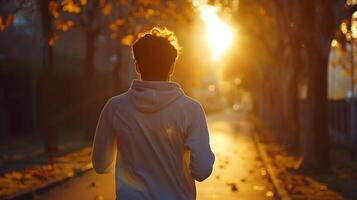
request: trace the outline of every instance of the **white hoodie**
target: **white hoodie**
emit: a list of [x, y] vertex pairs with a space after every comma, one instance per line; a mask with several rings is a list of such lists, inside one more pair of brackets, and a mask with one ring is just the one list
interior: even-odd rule
[[203, 181], [211, 174], [215, 158], [210, 148], [208, 131], [204, 112], [200, 104], [185, 95], [178, 84], [171, 82], [134, 80], [128, 92], [110, 99], [103, 109], [97, 127], [93, 146], [92, 159], [93, 167], [97, 173], [106, 173], [111, 167], [116, 156], [115, 173], [117, 199], [134, 200], [189, 200], [196, 199], [196, 190], [194, 180]]

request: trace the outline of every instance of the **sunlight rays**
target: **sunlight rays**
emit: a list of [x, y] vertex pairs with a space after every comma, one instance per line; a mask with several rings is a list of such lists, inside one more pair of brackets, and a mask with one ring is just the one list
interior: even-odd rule
[[227, 25], [219, 16], [217, 12], [218, 12], [218, 8], [213, 6], [204, 5], [200, 7], [200, 15], [205, 24], [209, 46], [212, 54], [212, 60], [217, 61], [221, 58], [225, 50], [229, 48], [233, 40], [233, 32], [232, 28]]

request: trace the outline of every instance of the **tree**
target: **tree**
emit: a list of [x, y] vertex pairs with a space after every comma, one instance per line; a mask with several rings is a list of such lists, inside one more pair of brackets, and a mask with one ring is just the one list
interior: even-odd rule
[[[264, 83], [271, 86], [265, 89], [270, 92], [274, 92], [272, 104], [265, 106], [273, 108], [271, 111], [276, 114], [272, 117], [277, 122], [275, 127], [281, 130], [279, 135], [290, 136], [281, 138], [294, 146], [298, 145], [298, 111], [297, 86], [300, 81], [306, 81], [308, 88], [307, 98], [305, 102], [306, 114], [306, 130], [303, 135], [303, 154], [304, 160], [301, 168], [305, 169], [328, 166], [329, 161], [327, 119], [327, 64], [331, 42], [343, 19], [350, 17], [352, 13], [356, 10], [356, 6], [351, 5], [351, 1], [346, 2], [342, 0], [336, 1], [328, 0], [310, 1], [306, 0], [293, 2], [285, 0], [273, 1], [257, 0], [255, 1], [240, 1], [240, 16], [244, 29], [254, 36], [266, 46], [266, 50], [272, 52], [272, 63], [267, 70], [263, 70]], [[274, 33], [266, 38], [268, 42], [264, 42], [266, 33]], [[274, 31], [264, 28], [267, 24], [271, 26]], [[263, 18], [260, 13], [265, 13], [269, 17]], [[306, 79], [301, 79], [302, 75], [306, 75]], [[282, 127], [282, 124], [287, 124], [287, 127]], [[272, 22], [267, 20], [271, 18]], [[280, 109], [283, 104], [283, 110]]]
[[0, 1], [0, 31], [3, 31], [12, 24], [17, 14], [20, 13], [25, 16], [31, 14], [36, 10], [39, 11], [41, 19], [42, 36], [43, 38], [42, 42], [43, 52], [43, 70], [38, 80], [39, 84], [37, 84], [39, 91], [39, 119], [38, 124], [40, 133], [43, 137], [46, 149], [52, 156], [56, 149], [56, 137], [54, 127], [55, 121], [53, 115], [53, 110], [54, 106], [52, 102], [53, 92], [53, 72], [54, 68], [53, 55], [53, 40], [54, 36], [53, 21], [53, 14], [49, 8], [53, 5], [50, 0], [16, 0], [12, 1]]
[[307, 169], [319, 167], [325, 167], [329, 165], [328, 131], [327, 127], [328, 119], [327, 75], [327, 66], [331, 43], [334, 37], [336, 32], [339, 28], [341, 21], [347, 17], [350, 17], [357, 7], [353, 6], [348, 6], [345, 1], [309, 1], [305, 0], [295, 4], [293, 14], [293, 22], [297, 25], [292, 30], [295, 37], [300, 40], [303, 48], [307, 53], [308, 59], [307, 66], [308, 78], [307, 76], [308, 90], [306, 103], [307, 113], [307, 130], [304, 139], [304, 153], [303, 151], [304, 159], [302, 165], [302, 169]]
[[[256, 99], [260, 101], [261, 115], [276, 132], [281, 140], [288, 135], [287, 132], [295, 124], [283, 123], [281, 122], [290, 118], [285, 117], [290, 109], [287, 109], [287, 99], [286, 89], [282, 83], [290, 80], [284, 77], [277, 79], [276, 76], [281, 77], [282, 74], [290, 74], [290, 65], [289, 61], [291, 56], [287, 52], [291, 51], [289, 44], [290, 40], [286, 32], [286, 17], [282, 17], [281, 8], [282, 5], [278, 2], [258, 1], [240, 1], [240, 6], [238, 11], [235, 16], [241, 29], [240, 38], [243, 34], [250, 42], [246, 46], [253, 46], [253, 50], [246, 56], [250, 63], [254, 63], [259, 68], [258, 73], [261, 82], [260, 89], [252, 91], [256, 92], [260, 90], [260, 93]], [[256, 60], [256, 56], [250, 56], [255, 53], [257, 56], [264, 55], [258, 64]], [[283, 128], [282, 124], [288, 125]], [[298, 109], [296, 106], [294, 109]]]
[[53, 1], [49, 0], [40, 0], [38, 1], [41, 18], [42, 33], [43, 41], [42, 39], [43, 55], [43, 69], [41, 74], [39, 78], [39, 85], [38, 83], [40, 94], [39, 98], [40, 104], [39, 111], [39, 125], [41, 134], [44, 138], [45, 146], [46, 151], [50, 154], [50, 161], [51, 163], [55, 152], [57, 151], [57, 145], [54, 114], [54, 106], [53, 102], [54, 94], [55, 89], [54, 88], [55, 84], [53, 79], [54, 77], [54, 58], [53, 49], [55, 37], [53, 25], [53, 21], [56, 13], [51, 12], [51, 7], [53, 7]]

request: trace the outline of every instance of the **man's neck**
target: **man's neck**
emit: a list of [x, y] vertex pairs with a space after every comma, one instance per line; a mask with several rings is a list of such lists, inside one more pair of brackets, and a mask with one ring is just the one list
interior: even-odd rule
[[171, 79], [169, 77], [163, 78], [153, 78], [145, 77], [141, 77], [141, 80], [146, 81], [168, 81]]

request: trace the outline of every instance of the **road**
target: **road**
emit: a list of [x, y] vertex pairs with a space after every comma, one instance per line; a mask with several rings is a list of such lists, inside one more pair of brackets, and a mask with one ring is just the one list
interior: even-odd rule
[[[210, 131], [211, 146], [216, 156], [216, 161], [212, 175], [205, 181], [197, 184], [197, 200], [204, 200], [219, 199], [230, 200], [243, 199], [247, 200], [251, 199], [253, 200], [274, 199], [273, 188], [269, 182], [267, 173], [259, 156], [252, 138], [252, 127], [248, 120], [246, 120], [243, 114], [228, 111], [217, 114], [210, 114], [207, 119]], [[89, 171], [83, 175], [72, 179], [35, 198], [39, 200], [76, 200], [80, 199], [87, 200], [113, 200], [115, 195], [113, 174], [103, 175], [96, 175], [94, 171]]]

